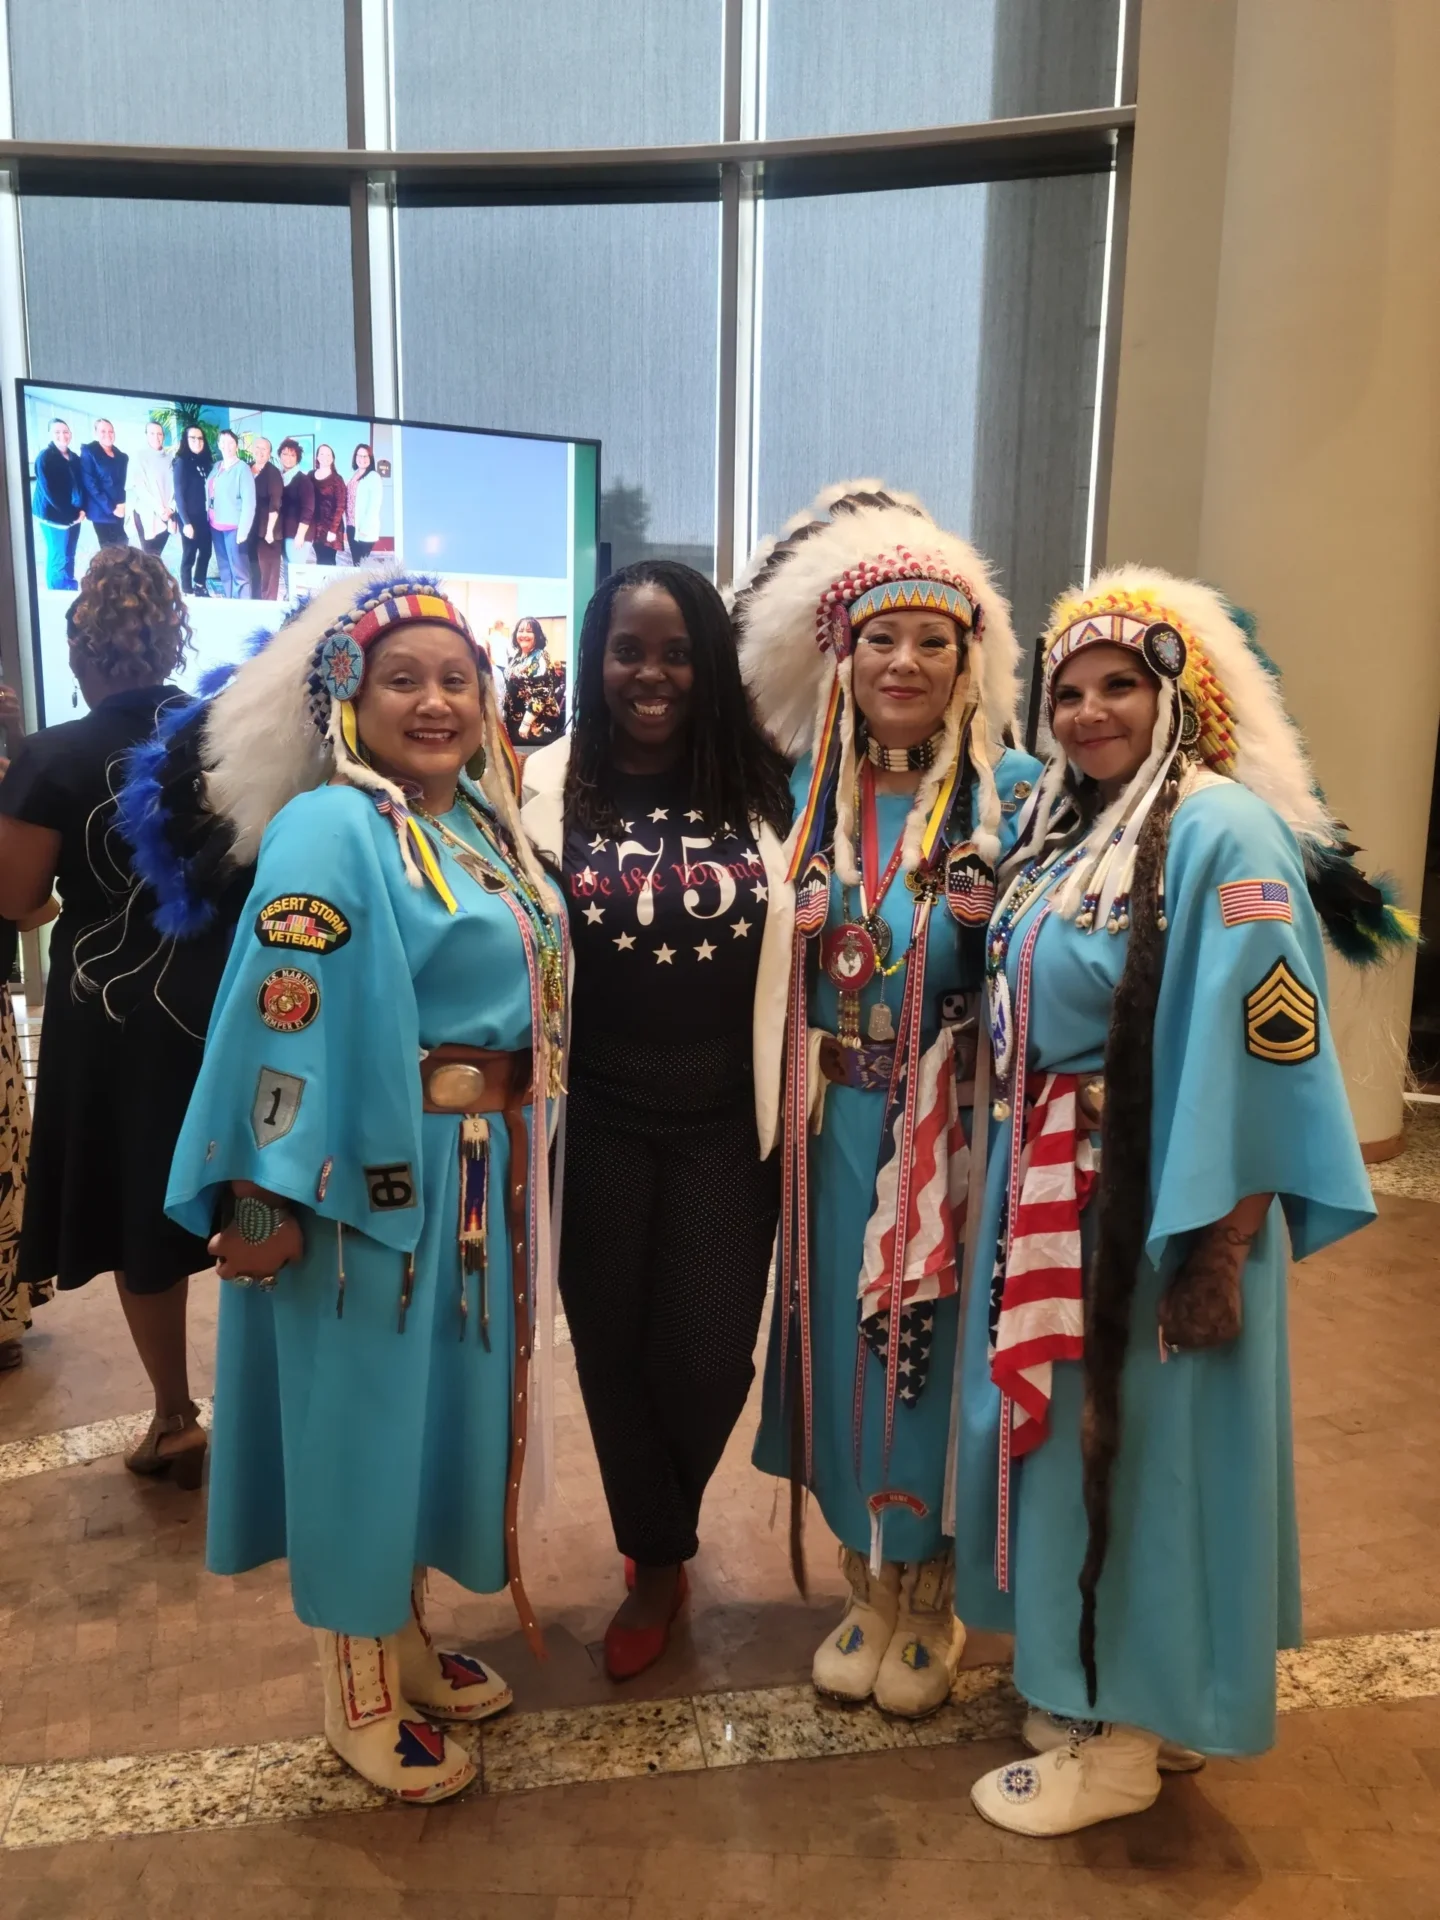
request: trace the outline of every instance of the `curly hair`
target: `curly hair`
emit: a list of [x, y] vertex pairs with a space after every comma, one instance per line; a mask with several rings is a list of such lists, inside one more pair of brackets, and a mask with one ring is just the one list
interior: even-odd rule
[[95, 667], [104, 678], [121, 683], [159, 683], [167, 678], [191, 649], [191, 631], [185, 603], [176, 579], [160, 559], [134, 547], [115, 545], [101, 548], [92, 559], [66, 623], [73, 652]]

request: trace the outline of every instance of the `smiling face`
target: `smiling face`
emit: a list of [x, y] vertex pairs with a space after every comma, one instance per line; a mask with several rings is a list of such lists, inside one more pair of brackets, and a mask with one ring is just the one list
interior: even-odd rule
[[291, 470], [298, 464], [299, 456], [294, 446], [282, 445], [279, 456], [281, 467], [287, 471]]
[[678, 761], [689, 722], [694, 682], [693, 645], [680, 609], [671, 595], [659, 586], [648, 584], [622, 588], [614, 597], [603, 662], [603, 690], [615, 730], [615, 762], [622, 772], [662, 771]]
[[527, 619], [518, 623], [515, 632], [515, 646], [520, 653], [527, 655], [532, 654], [540, 643], [540, 637], [536, 630], [534, 622]]
[[67, 451], [72, 444], [72, 433], [68, 424], [62, 421], [57, 421], [51, 429], [51, 438], [54, 445], [62, 451]]
[[467, 641], [454, 629], [436, 624], [409, 622], [396, 628], [370, 648], [355, 709], [358, 732], [376, 769], [394, 779], [419, 783], [428, 804], [450, 805], [457, 775], [482, 746], [484, 715], [476, 656]]
[[321, 478], [327, 477], [334, 470], [334, 450], [325, 443], [321, 443], [316, 449], [314, 472]]
[[1067, 757], [1081, 773], [1097, 781], [1110, 797], [1128, 783], [1149, 755], [1158, 711], [1159, 682], [1134, 651], [1111, 644], [1092, 644], [1073, 655], [1059, 672], [1052, 693], [1051, 728]]
[[158, 451], [162, 449], [164, 444], [164, 429], [158, 422], [149, 422], [146, 428], [147, 441], [154, 450]]
[[354, 449], [354, 467], [357, 474], [362, 475], [370, 469], [372, 463], [369, 447], [362, 443]]
[[186, 445], [191, 452], [198, 455], [204, 452], [206, 447], [206, 442], [204, 434], [200, 428], [192, 426], [187, 429], [186, 436]]
[[116, 437], [113, 423], [105, 419], [100, 419], [95, 422], [95, 429], [96, 439], [104, 450], [108, 453], [113, 451]]
[[956, 621], [946, 614], [914, 609], [878, 615], [864, 626], [856, 637], [852, 682], [854, 698], [872, 736], [882, 745], [896, 748], [917, 745], [930, 737], [940, 725], [964, 660]]
[[222, 460], [227, 466], [235, 461], [238, 451], [238, 441], [236, 436], [228, 430], [222, 429], [218, 436], [218, 446]]
[[256, 438], [252, 444], [252, 451], [256, 468], [262, 468], [270, 463], [272, 455], [271, 443], [262, 436]]

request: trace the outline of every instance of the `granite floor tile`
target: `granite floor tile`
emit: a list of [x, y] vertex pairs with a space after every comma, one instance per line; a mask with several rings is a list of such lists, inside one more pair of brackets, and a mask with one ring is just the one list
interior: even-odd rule
[[916, 1743], [913, 1726], [889, 1718], [867, 1705], [853, 1707], [821, 1699], [809, 1684], [742, 1693], [727, 1692], [698, 1696], [694, 1704], [708, 1766], [718, 1767], [869, 1752]]
[[48, 1845], [114, 1834], [151, 1833], [238, 1824], [250, 1801], [255, 1765], [253, 1748], [217, 1748], [193, 1752], [81, 1761], [27, 1770], [4, 1833], [5, 1848]]
[[302, 1741], [264, 1743], [257, 1751], [252, 1788], [244, 1815], [249, 1823], [315, 1818], [323, 1814], [369, 1810], [387, 1806], [389, 1798], [360, 1777], [340, 1759], [321, 1734]]
[[580, 1781], [604, 1780], [702, 1769], [707, 1762], [690, 1700], [641, 1702], [625, 1706], [604, 1706], [582, 1711], [555, 1710], [503, 1717], [485, 1724], [482, 1731], [483, 1788], [487, 1794], [513, 1792]]

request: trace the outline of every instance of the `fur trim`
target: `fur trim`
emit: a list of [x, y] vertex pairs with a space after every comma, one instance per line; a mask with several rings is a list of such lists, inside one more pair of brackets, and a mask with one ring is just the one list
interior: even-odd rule
[[1081, 1428], [1082, 1490], [1088, 1525], [1087, 1547], [1079, 1579], [1082, 1606], [1078, 1645], [1090, 1704], [1096, 1703], [1096, 1595], [1110, 1540], [1112, 1482], [1122, 1440], [1123, 1370], [1130, 1337], [1131, 1307], [1143, 1256], [1149, 1207], [1154, 1026], [1164, 964], [1165, 940], [1158, 921], [1170, 819], [1177, 801], [1177, 783], [1169, 782], [1150, 811], [1138, 842], [1131, 928], [1123, 973], [1115, 994], [1105, 1053], [1105, 1101], [1097, 1210], [1097, 1240], [1085, 1290], [1083, 1361], [1084, 1401]]
[[813, 716], [836, 666], [833, 655], [816, 647], [816, 615], [825, 591], [850, 568], [883, 553], [905, 548], [956, 573], [965, 580], [980, 611], [980, 636], [969, 649], [983, 724], [987, 727], [992, 761], [1015, 723], [1019, 653], [1007, 604], [982, 557], [967, 541], [940, 528], [913, 497], [864, 479], [825, 489], [805, 516], [798, 516], [781, 540], [762, 543], [740, 577], [733, 595], [742, 670], [763, 726], [781, 751], [795, 757], [813, 745]]

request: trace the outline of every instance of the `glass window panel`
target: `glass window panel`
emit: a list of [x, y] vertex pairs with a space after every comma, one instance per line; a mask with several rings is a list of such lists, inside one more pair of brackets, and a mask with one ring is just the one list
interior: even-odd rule
[[34, 378], [94, 386], [169, 391], [322, 410], [353, 411], [356, 399], [348, 210], [344, 208], [33, 197], [23, 199], [21, 217], [30, 364]]
[[1082, 571], [1085, 557], [1108, 175], [765, 203], [763, 221], [757, 480], [758, 534], [773, 532], [831, 482], [871, 475], [919, 496], [938, 520], [973, 539], [999, 569], [1022, 642], [1035, 633], [1049, 599]]
[[240, 8], [220, 9], [191, 0], [157, 5], [155, 0], [11, 0], [8, 9], [15, 133], [21, 139], [180, 145], [343, 148], [346, 144], [343, 0], [247, 0]]
[[396, 7], [394, 17], [394, 89], [397, 145], [407, 148], [515, 149], [683, 144], [719, 139], [722, 131], [723, 0], [633, 0], [625, 6], [596, 5], [594, 0], [530, 0], [528, 5], [475, 4], [475, 0], [428, 0], [427, 6]]
[[602, 537], [612, 542], [614, 565], [658, 551], [711, 571], [714, 557], [717, 342], [718, 214], [714, 205], [685, 204], [404, 210], [399, 214], [402, 390], [407, 418], [601, 439]]
[[885, 0], [768, 0], [765, 31], [763, 131], [770, 139], [952, 124], [1107, 105], [1114, 99], [1120, 0]]

